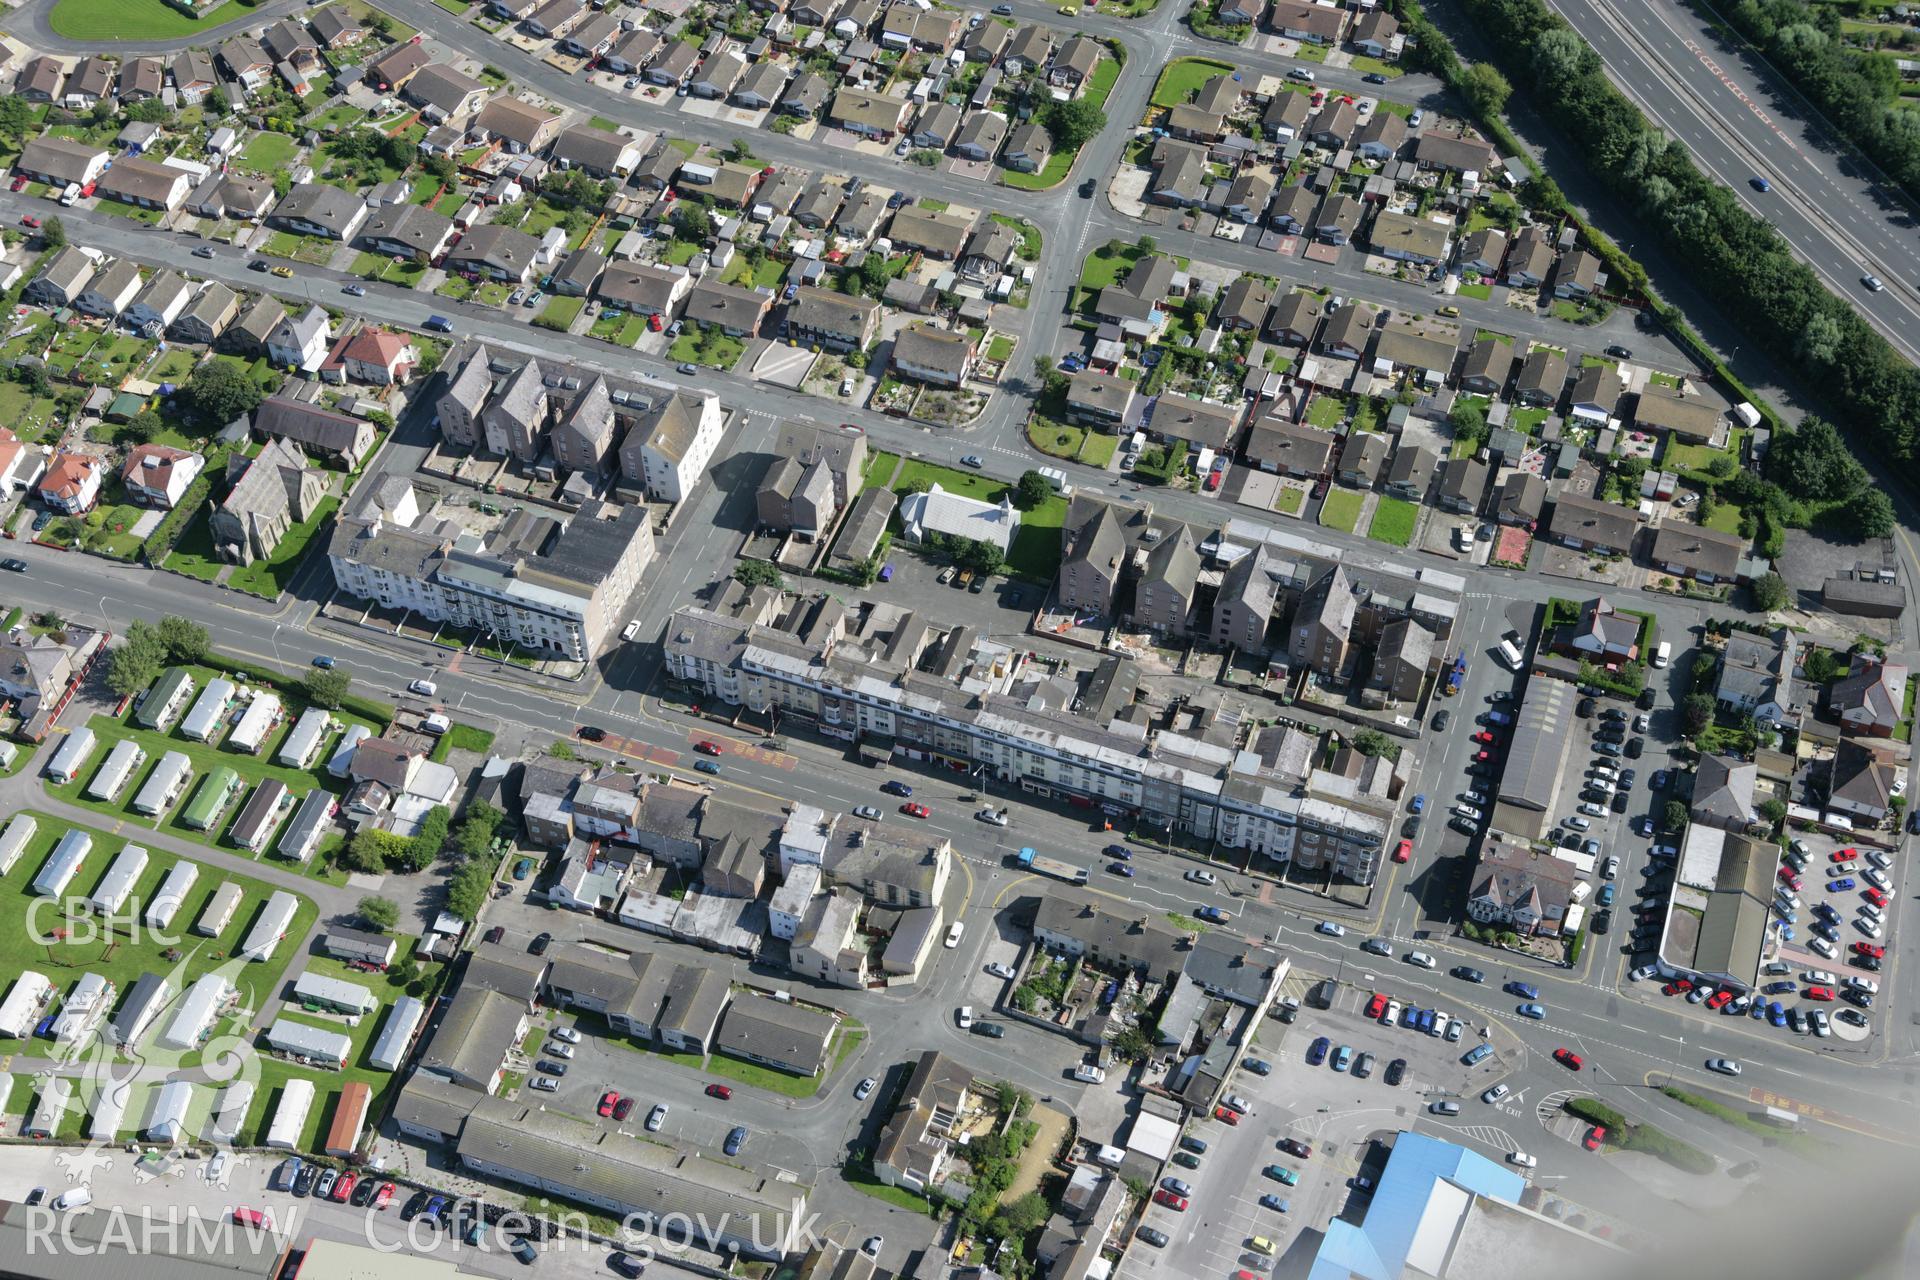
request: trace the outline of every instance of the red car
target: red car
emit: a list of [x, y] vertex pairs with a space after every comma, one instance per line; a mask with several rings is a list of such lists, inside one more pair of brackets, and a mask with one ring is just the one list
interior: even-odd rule
[[1864, 890], [1864, 897], [1876, 907], [1884, 908], [1888, 905], [1889, 897], [1886, 892], [1876, 887], [1870, 886]]
[[1590, 1128], [1584, 1137], [1582, 1145], [1587, 1151], [1596, 1151], [1607, 1136], [1607, 1128], [1600, 1126], [1595, 1126]]
[[37, 228], [41, 227], [41, 220], [35, 216], [30, 214], [28, 215], [23, 215], [20, 221], [21, 225], [30, 228]]
[[19, 176], [14, 179], [11, 185], [11, 190], [17, 192], [23, 189], [27, 182], [26, 176]]
[[1852, 848], [1837, 850], [1828, 856], [1831, 863], [1838, 863], [1846, 861], [1852, 858], [1855, 852]]
[[712, 1083], [705, 1087], [705, 1095], [721, 1100], [730, 1100], [732, 1096], [732, 1090], [730, 1086], [717, 1083]]
[[621, 1098], [617, 1092], [609, 1090], [603, 1094], [598, 1105], [597, 1112], [600, 1117], [610, 1117]]
[[1280, 1149], [1298, 1159], [1310, 1159], [1312, 1154], [1312, 1147], [1300, 1139], [1290, 1137], [1282, 1140], [1279, 1144]]
[[615, 1106], [613, 1110], [613, 1118], [617, 1121], [625, 1121], [630, 1114], [635, 1104], [635, 1100], [631, 1097], [622, 1097]]
[[1564, 1047], [1556, 1049], [1552, 1055], [1554, 1060], [1570, 1070], [1578, 1071], [1583, 1068], [1583, 1058]]
[[1735, 994], [1732, 990], [1722, 989], [1706, 1000], [1706, 1007], [1710, 1010], [1719, 1011], [1734, 1000]]
[[1884, 959], [1886, 951], [1884, 946], [1875, 945], [1864, 941], [1857, 941], [1852, 944], [1852, 949], [1855, 953], [1877, 959]]
[[358, 1179], [356, 1175], [350, 1172], [345, 1172], [340, 1175], [332, 1190], [331, 1199], [337, 1203], [346, 1203]]
[[1804, 993], [1805, 998], [1815, 1001], [1830, 1002], [1836, 998], [1831, 988], [1823, 986], [1813, 986], [1807, 988]]
[[1217, 1106], [1214, 1113], [1214, 1117], [1231, 1126], [1237, 1126], [1241, 1120], [1239, 1114], [1224, 1106]]
[[907, 802], [900, 805], [900, 812], [909, 816], [924, 819], [930, 817], [930, 811], [927, 806], [914, 802]]
[[694, 748], [696, 752], [710, 756], [719, 756], [722, 752], [721, 746], [710, 740], [703, 740], [695, 743]]
[[1491, 744], [1494, 740], [1494, 736], [1490, 731], [1482, 730], [1471, 735], [1471, 740], [1477, 742]]
[[1370, 1020], [1378, 1020], [1382, 1014], [1388, 1002], [1388, 997], [1381, 993], [1375, 993], [1372, 998], [1366, 1010], [1366, 1017]]
[[371, 1207], [377, 1211], [384, 1211], [388, 1206], [396, 1194], [396, 1185], [391, 1182], [384, 1182], [376, 1194]]
[[1152, 1195], [1155, 1202], [1180, 1212], [1186, 1211], [1189, 1205], [1189, 1201], [1165, 1188], [1157, 1188]]
[[1491, 753], [1484, 749], [1477, 752], [1474, 758], [1476, 762], [1483, 763], [1488, 762], [1491, 758]]
[[1777, 871], [1777, 878], [1783, 881], [1790, 881], [1794, 879], [1797, 873], [1788, 865], [1782, 864]]
[[1680, 978], [1663, 986], [1662, 990], [1663, 994], [1671, 996], [1691, 990], [1693, 985], [1689, 979]]
[[1393, 855], [1393, 860], [1397, 863], [1405, 863], [1409, 862], [1413, 842], [1409, 839], [1401, 839]]

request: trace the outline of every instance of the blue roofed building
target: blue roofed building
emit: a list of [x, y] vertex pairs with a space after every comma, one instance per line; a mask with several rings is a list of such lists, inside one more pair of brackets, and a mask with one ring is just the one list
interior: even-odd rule
[[[1398, 1280], [1403, 1274], [1448, 1275], [1448, 1258], [1464, 1223], [1481, 1199], [1516, 1208], [1526, 1185], [1525, 1178], [1466, 1148], [1410, 1131], [1399, 1133], [1362, 1224], [1336, 1218], [1328, 1224], [1309, 1273], [1309, 1280]], [[1582, 1241], [1591, 1239], [1542, 1217], [1539, 1221]]]

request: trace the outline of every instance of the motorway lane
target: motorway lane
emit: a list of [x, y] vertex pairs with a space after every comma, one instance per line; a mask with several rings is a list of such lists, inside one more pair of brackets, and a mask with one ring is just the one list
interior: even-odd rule
[[[1911, 231], [1912, 212], [1896, 197], [1846, 172], [1819, 140], [1818, 131], [1789, 111], [1769, 114], [1757, 103], [1782, 99], [1760, 84], [1735, 56], [1722, 54], [1697, 17], [1682, 7], [1558, 0], [1555, 7], [1601, 55], [1618, 86], [1658, 124], [1686, 144], [1701, 168], [1731, 189], [1753, 213], [1771, 222], [1833, 290], [1871, 320], [1908, 359], [1920, 359], [1920, 244]], [[1885, 293], [1871, 293], [1858, 280], [1867, 270], [1879, 275], [1889, 286]], [[1746, 184], [1753, 175], [1769, 176], [1775, 191], [1762, 195]]]

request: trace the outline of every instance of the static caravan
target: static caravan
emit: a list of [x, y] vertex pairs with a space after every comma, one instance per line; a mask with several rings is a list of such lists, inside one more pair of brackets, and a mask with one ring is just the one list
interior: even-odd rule
[[395, 1071], [404, 1060], [427, 1011], [423, 1002], [411, 996], [402, 996], [391, 1006], [389, 1016], [380, 1031], [369, 1056], [370, 1065], [380, 1070]]
[[175, 863], [159, 886], [147, 908], [144, 918], [148, 925], [157, 929], [168, 929], [184, 902], [185, 897], [197, 880], [199, 869], [197, 864], [182, 860]]
[[53, 992], [53, 985], [47, 977], [34, 971], [23, 971], [15, 981], [4, 1001], [0, 1001], [0, 1036], [22, 1039], [27, 1038], [39, 1020], [45, 1007]]
[[312, 1080], [304, 1077], [292, 1077], [282, 1087], [279, 1101], [274, 1111], [263, 1145], [269, 1148], [293, 1150], [298, 1148], [306, 1122], [315, 1101], [316, 1089]]
[[276, 851], [281, 856], [297, 862], [305, 862], [312, 854], [331, 822], [338, 806], [336, 796], [323, 789], [317, 788], [307, 794], [293, 818], [281, 835]]
[[234, 991], [230, 982], [219, 973], [210, 973], [200, 978], [186, 993], [169, 1025], [158, 1039], [160, 1047], [183, 1051], [196, 1049], [213, 1025], [213, 1021]]
[[237, 1080], [224, 1088], [217, 1096], [208, 1122], [207, 1137], [214, 1142], [236, 1146], [243, 1131], [255, 1094], [255, 1085], [251, 1080]]
[[307, 768], [320, 747], [331, 724], [331, 716], [322, 708], [310, 708], [302, 713], [276, 755], [276, 762], [280, 765], [297, 769]]
[[282, 704], [277, 695], [261, 690], [254, 696], [226, 744], [230, 748], [252, 754], [258, 754], [268, 734], [279, 720]]
[[133, 811], [143, 816], [156, 817], [168, 810], [184, 791], [192, 776], [191, 760], [184, 753], [168, 751], [150, 774], [132, 802]]
[[239, 950], [240, 955], [251, 961], [265, 961], [271, 957], [292, 922], [299, 903], [292, 894], [284, 891], [275, 891], [268, 900]]
[[121, 1128], [127, 1106], [130, 1100], [132, 1080], [114, 1080], [109, 1078], [99, 1093], [89, 1120], [89, 1137], [108, 1143], [114, 1142]]
[[91, 836], [81, 831], [70, 830], [62, 838], [32, 883], [31, 890], [36, 895], [46, 897], [59, 897], [63, 895], [91, 849]]
[[179, 818], [182, 825], [193, 830], [209, 830], [216, 826], [235, 795], [243, 785], [237, 772], [230, 767], [220, 766], [213, 770], [203, 782]]
[[351, 1015], [362, 1015], [378, 1007], [379, 1001], [367, 987], [307, 971], [300, 974], [294, 982], [293, 991], [295, 999], [304, 1005], [313, 1006]]
[[348, 727], [329, 760], [328, 771], [334, 778], [345, 778], [349, 776], [354, 753], [359, 743], [371, 735], [371, 731], [364, 725], [355, 724]]
[[127, 845], [116, 857], [106, 873], [86, 901], [86, 905], [92, 910], [103, 915], [111, 915], [119, 911], [148, 864], [149, 856], [145, 849], [135, 845]]
[[182, 722], [179, 730], [183, 736], [196, 741], [207, 742], [216, 735], [221, 724], [228, 704], [237, 691], [232, 681], [217, 677], [209, 681]]
[[340, 959], [369, 963], [385, 967], [391, 963], [397, 950], [397, 940], [386, 935], [347, 928], [332, 928], [322, 936], [321, 945], [326, 953]]
[[158, 974], [149, 972], [141, 974], [129, 989], [109, 1027], [109, 1036], [113, 1043], [125, 1047], [134, 1047], [158, 1018], [175, 994], [172, 982]]
[[152, 1096], [142, 1134], [146, 1140], [174, 1144], [186, 1138], [189, 1113], [193, 1099], [193, 1087], [184, 1080], [172, 1080], [164, 1083]]
[[59, 1129], [62, 1121], [72, 1102], [72, 1080], [67, 1077], [54, 1077], [49, 1080], [36, 1101], [24, 1130], [25, 1136], [37, 1138], [52, 1138]]
[[85, 790], [86, 798], [101, 801], [110, 801], [114, 799], [134, 773], [146, 760], [146, 753], [138, 743], [129, 738], [115, 744], [105, 761]]
[[90, 1041], [112, 1006], [118, 988], [101, 975], [90, 973], [80, 978], [65, 1000], [53, 1029], [55, 1042], [83, 1045]]
[[277, 826], [291, 798], [288, 787], [280, 781], [271, 779], [261, 783], [241, 811], [229, 834], [235, 845], [256, 852], [263, 848]]
[[335, 1116], [325, 1141], [323, 1149], [326, 1154], [345, 1159], [353, 1157], [358, 1148], [370, 1105], [371, 1091], [364, 1082], [352, 1081], [343, 1087], [336, 1104]]
[[37, 821], [32, 815], [20, 814], [12, 818], [0, 834], [0, 876], [9, 873], [37, 831]]
[[175, 667], [162, 674], [150, 688], [131, 718], [137, 727], [162, 731], [192, 696], [195, 687], [192, 677], [185, 668]]
[[209, 900], [193, 927], [194, 933], [209, 937], [216, 937], [223, 933], [229, 925], [243, 898], [243, 890], [236, 883], [226, 882], [219, 887]]
[[77, 777], [96, 744], [96, 737], [89, 727], [80, 727], [70, 732], [46, 769], [46, 776], [56, 784], [64, 785], [73, 782]]
[[275, 1019], [264, 1034], [265, 1045], [272, 1051], [290, 1057], [319, 1063], [336, 1069], [343, 1067], [351, 1050], [351, 1041], [347, 1035], [282, 1018]]

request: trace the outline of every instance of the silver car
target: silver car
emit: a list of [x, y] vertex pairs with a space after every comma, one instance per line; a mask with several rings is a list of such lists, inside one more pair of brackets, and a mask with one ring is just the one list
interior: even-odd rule
[[645, 1122], [645, 1129], [649, 1132], [658, 1132], [662, 1128], [670, 1108], [665, 1104], [656, 1104], [649, 1113]]

